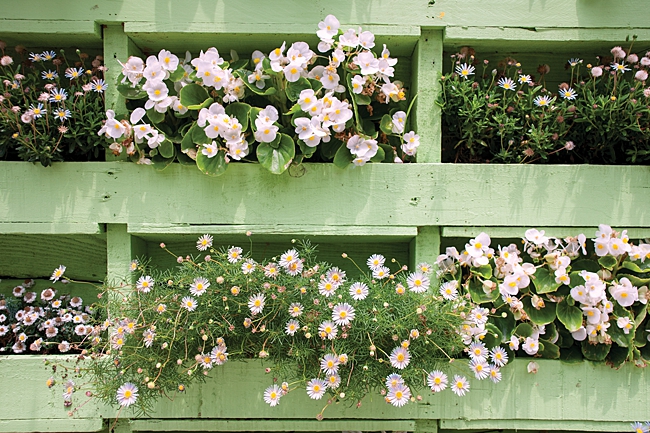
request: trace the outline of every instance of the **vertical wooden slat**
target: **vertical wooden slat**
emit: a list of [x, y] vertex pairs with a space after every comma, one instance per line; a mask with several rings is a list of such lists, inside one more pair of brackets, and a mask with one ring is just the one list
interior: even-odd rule
[[[413, 269], [420, 263], [425, 262], [429, 264], [433, 264], [440, 253], [440, 245], [441, 239], [440, 232], [440, 228], [436, 226], [418, 227], [418, 235], [410, 242], [410, 268]], [[431, 286], [435, 288], [435, 278], [431, 277], [432, 282]]]
[[107, 283], [112, 284], [118, 284], [128, 279], [129, 275], [129, 264], [132, 258], [132, 253], [131, 236], [127, 231], [127, 224], [107, 224], [106, 230], [107, 244]]
[[416, 103], [412, 114], [411, 125], [420, 137], [421, 145], [417, 153], [417, 161], [430, 163], [441, 162], [441, 125], [440, 110], [435, 102], [440, 89], [439, 78], [442, 70], [443, 36], [442, 30], [423, 30], [413, 54], [412, 80], [413, 84], [412, 96], [417, 95]]

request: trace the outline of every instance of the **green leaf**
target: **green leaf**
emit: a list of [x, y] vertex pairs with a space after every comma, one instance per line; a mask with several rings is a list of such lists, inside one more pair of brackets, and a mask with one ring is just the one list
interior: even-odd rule
[[343, 142], [333, 137], [328, 143], [322, 142], [317, 146], [323, 159], [328, 160], [328, 161], [332, 160], [341, 146], [346, 147]]
[[200, 127], [195, 123], [192, 127], [188, 133], [189, 135], [191, 132], [192, 140], [196, 145], [210, 144], [212, 141], [205, 133], [204, 128]]
[[198, 84], [192, 83], [181, 88], [180, 93], [180, 98], [181, 104], [189, 108], [190, 109], [197, 109], [195, 108], [190, 108], [199, 106], [205, 102], [209, 97], [207, 90], [202, 86]]
[[300, 77], [297, 81], [287, 83], [286, 90], [286, 94], [288, 99], [293, 102], [297, 101], [301, 92], [306, 89], [312, 89], [310, 82], [304, 77]]
[[321, 81], [315, 79], [309, 78], [308, 79], [309, 83], [310, 81], [311, 87], [314, 91], [314, 92], [318, 92], [322, 87], [323, 85]]
[[295, 144], [292, 138], [285, 134], [281, 133], [278, 148], [274, 148], [269, 145], [269, 143], [260, 143], [258, 146], [256, 151], [258, 160], [260, 164], [272, 173], [277, 174], [283, 173], [288, 167], [295, 156]]
[[582, 363], [584, 359], [582, 354], [581, 349], [576, 346], [572, 346], [566, 349], [561, 349], [560, 354], [560, 360], [563, 362], [569, 363], [571, 364]]
[[633, 342], [634, 340], [636, 327], [633, 325], [628, 334], [625, 334], [624, 330], [618, 327], [615, 322], [610, 325], [607, 332], [615, 343], [622, 347], [629, 347], [633, 346]]
[[604, 268], [612, 271], [617, 262], [617, 260], [615, 257], [608, 255], [604, 256], [603, 256], [598, 259], [598, 263]]
[[483, 283], [476, 278], [471, 278], [468, 284], [468, 288], [472, 301], [479, 304], [487, 303], [491, 303], [498, 299], [500, 294], [498, 289], [492, 290], [487, 294], [483, 289]]
[[333, 161], [334, 165], [342, 169], [349, 167], [354, 159], [354, 155], [350, 153], [348, 148], [344, 145], [341, 145], [338, 149], [334, 157]]
[[189, 106], [187, 108], [190, 110], [200, 110], [204, 108], [208, 108], [214, 103], [214, 99], [212, 98], [207, 98], [202, 104]]
[[491, 323], [487, 323], [486, 326], [487, 333], [485, 335], [483, 342], [488, 349], [492, 349], [497, 346], [499, 346], [503, 340], [503, 335], [499, 329], [495, 325]]
[[620, 282], [621, 278], [625, 277], [629, 279], [633, 286], [639, 287], [650, 284], [650, 278], [640, 278], [636, 276], [628, 274], [620, 274], [620, 272], [617, 276]]
[[503, 341], [508, 340], [512, 336], [514, 329], [516, 325], [516, 321], [513, 314], [508, 305], [504, 305], [497, 310], [495, 316], [490, 318], [490, 319], [499, 330], [504, 337]]
[[388, 135], [389, 135], [393, 134], [392, 127], [392, 119], [390, 115], [389, 114], [385, 114], [382, 118], [380, 123], [380, 127], [381, 131]]
[[544, 325], [548, 324], [552, 322], [556, 319], [556, 310], [557, 304], [553, 302], [546, 300], [545, 302], [545, 306], [537, 310], [532, 304], [530, 299], [526, 299], [522, 301], [525, 311], [533, 323], [539, 325]]
[[605, 344], [590, 344], [587, 339], [581, 342], [581, 349], [583, 354], [586, 359], [593, 361], [603, 361], [607, 356], [611, 348], [611, 345]]
[[370, 160], [370, 162], [378, 163], [382, 162], [385, 158], [385, 153], [383, 149], [383, 148], [378, 146], [377, 152]]
[[256, 86], [255, 82], [249, 84], [248, 77], [253, 72], [247, 71], [242, 70], [237, 72], [236, 70], [235, 75], [241, 78], [244, 83], [249, 90], [254, 93], [261, 96], [267, 96], [275, 94], [277, 91], [277, 89], [269, 84], [271, 82], [270, 78], [265, 80], [265, 87], [261, 89]]
[[[299, 104], [297, 103], [295, 103], [291, 108], [290, 110], [283, 114], [288, 115], [294, 115], [297, 113], [303, 113], [301, 108]], [[305, 117], [301, 115], [297, 117]]]
[[169, 158], [164, 157], [159, 154], [158, 154], [151, 157], [152, 164], [154, 168], [158, 171], [162, 171], [163, 170], [173, 163], [174, 159], [175, 159], [173, 156]]
[[585, 270], [596, 273], [600, 270], [600, 266], [593, 260], [581, 259], [582, 260], [577, 260], [571, 263], [571, 267], [572, 271], [578, 271]]
[[165, 115], [164, 113], [160, 113], [153, 108], [152, 108], [148, 110], [147, 109], [146, 114], [150, 122], [155, 124], [160, 123], [164, 121]]
[[479, 267], [475, 267], [471, 268], [471, 272], [479, 275], [484, 279], [488, 279], [492, 278], [493, 272], [491, 265], [487, 264], [489, 265], [483, 265]]
[[185, 165], [196, 165], [196, 161], [188, 156], [188, 155], [182, 152], [177, 152], [176, 157], [180, 164]]
[[298, 140], [297, 142], [302, 155], [306, 158], [313, 156], [317, 149], [317, 146], [311, 147], [306, 145], [303, 140]]
[[551, 359], [560, 359], [560, 348], [556, 345], [547, 340], [540, 339], [540, 348], [538, 352], [542, 358]]
[[377, 138], [378, 134], [378, 132], [375, 128], [375, 124], [371, 121], [368, 119], [362, 119], [362, 123], [363, 133], [373, 138], [373, 139]]
[[229, 164], [226, 163], [225, 158], [225, 152], [221, 149], [214, 157], [210, 158], [206, 155], [204, 155], [201, 151], [197, 152], [196, 164], [200, 171], [201, 171], [205, 174], [212, 176], [218, 176], [224, 174], [227, 169]]
[[557, 306], [557, 316], [560, 322], [566, 327], [568, 331], [573, 332], [577, 331], [582, 325], [583, 321], [583, 315], [581, 310], [577, 307], [569, 305], [566, 300], [562, 300]]
[[608, 357], [608, 364], [615, 368], [619, 368], [625, 363], [628, 358], [630, 354], [630, 348], [622, 347], [613, 345], [610, 350]]
[[360, 94], [353, 94], [357, 105], [362, 106], [366, 106], [371, 104], [371, 99], [369, 96]]
[[174, 144], [170, 141], [171, 140], [165, 139], [158, 145], [158, 150], [160, 154], [163, 158], [173, 158], [175, 153], [175, 151]]
[[142, 90], [141, 86], [139, 85], [134, 88], [130, 82], [121, 83], [122, 73], [118, 78], [117, 90], [121, 95], [127, 99], [134, 100], [143, 99], [149, 97], [146, 91]]
[[538, 294], [549, 293], [555, 292], [562, 283], [555, 283], [555, 276], [546, 268], [541, 268], [536, 270], [535, 274], [531, 278]]
[[242, 127], [242, 133], [248, 130], [249, 113], [252, 107], [248, 104], [240, 102], [236, 102], [226, 106], [225, 111], [229, 116], [237, 118]]
[[190, 129], [186, 132], [182, 139], [181, 144], [181, 150], [184, 151], [191, 149], [195, 149], [196, 147], [192, 136], [193, 128], [198, 128], [197, 124], [195, 122]]
[[635, 262], [630, 261], [628, 260], [624, 260], [621, 265], [622, 267], [632, 271], [634, 272], [643, 273], [650, 272], [650, 260], [642, 263], [640, 265]]
[[173, 82], [177, 82], [181, 80], [185, 77], [186, 72], [185, 70], [180, 63], [179, 64], [174, 72], [170, 74], [170, 75], [169, 79]]
[[257, 129], [255, 125], [255, 120], [259, 114], [262, 110], [262, 108], [256, 107], [251, 107], [248, 115], [251, 129], [252, 131], [256, 131]]
[[533, 332], [533, 328], [530, 324], [526, 323], [520, 323], [514, 330], [513, 335], [515, 335], [519, 337], [531, 337]]
[[383, 149], [385, 156], [382, 162], [387, 163], [392, 163], [394, 162], [395, 152], [392, 146], [382, 143], [378, 143], [378, 146], [382, 149]]

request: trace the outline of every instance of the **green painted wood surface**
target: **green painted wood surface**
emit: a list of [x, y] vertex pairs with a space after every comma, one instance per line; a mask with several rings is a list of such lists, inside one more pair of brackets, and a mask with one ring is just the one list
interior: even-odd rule
[[[580, 166], [455, 165], [451, 164], [375, 164], [344, 170], [325, 164], [309, 164], [303, 177], [292, 177], [287, 173], [277, 177], [252, 164], [234, 164], [223, 177], [213, 178], [203, 175], [194, 167], [175, 165], [160, 173], [149, 167], [124, 162], [100, 163], [57, 163], [46, 169], [22, 162], [2, 162], [0, 166], [0, 222], [37, 222], [162, 223], [257, 225], [262, 224], [345, 226], [375, 226], [380, 234], [382, 226], [557, 226], [596, 227], [600, 222], [623, 228], [649, 227], [650, 223], [647, 200], [650, 183], [649, 167]], [[40, 187], [36, 189], [14, 182], [16, 178], [32, 178]]]
[[[449, 391], [434, 396], [426, 389], [419, 391], [424, 400], [397, 409], [385, 403], [379, 395], [367, 396], [359, 409], [340, 403], [327, 408], [324, 413], [327, 421], [346, 420], [377, 420], [371, 426], [379, 427], [379, 420], [396, 422], [392, 426], [408, 427], [421, 420], [440, 420], [441, 429], [531, 429], [601, 431], [624, 431], [632, 421], [650, 419], [650, 408], [647, 404], [650, 392], [650, 378], [646, 370], [627, 365], [619, 370], [589, 363], [567, 364], [551, 360], [536, 360], [541, 368], [536, 375], [526, 373], [527, 359], [521, 358], [502, 369], [503, 381], [496, 385], [488, 381], [472, 381], [470, 393], [464, 398], [457, 397]], [[231, 362], [211, 372], [211, 378], [203, 384], [196, 384], [183, 394], [170, 396], [174, 401], [161, 399], [150, 419], [141, 419], [130, 424], [138, 430], [159, 431], [163, 428], [160, 420], [180, 420], [166, 425], [169, 430], [198, 431], [211, 420], [222, 420], [214, 425], [228, 427], [228, 422], [254, 430], [266, 429], [263, 420], [273, 419], [297, 422], [298, 430], [320, 429], [318, 423], [311, 424], [326, 402], [309, 400], [303, 392], [295, 391], [284, 397], [279, 406], [272, 408], [262, 402], [263, 388], [272, 382], [272, 377], [264, 373], [264, 365], [258, 361], [245, 362]], [[10, 411], [0, 411], [0, 425], [11, 426], [11, 419], [21, 420], [16, 426], [28, 420], [50, 419], [60, 424], [70, 419], [64, 430], [74, 431], [74, 420], [113, 419], [117, 410], [90, 401], [69, 417], [62, 403], [60, 385], [48, 390], [44, 384], [50, 373], [42, 364], [44, 358], [35, 356], [0, 357], [0, 368], [3, 372], [3, 384], [14, 393], [0, 393], [0, 407], [6, 407], [14, 401], [21, 401]], [[74, 397], [75, 405], [85, 402], [86, 397], [80, 393]], [[134, 417], [130, 410], [122, 410], [120, 417], [126, 419]], [[241, 420], [260, 420], [259, 424], [245, 423]], [[279, 431], [288, 424], [275, 424]], [[188, 418], [205, 420], [187, 423]]]
[[90, 6], [80, 7], [77, 3], [60, 0], [44, 3], [38, 0], [16, 2], [5, 0], [3, 4], [3, 19], [63, 20], [78, 19], [94, 20], [101, 23], [136, 21], [174, 24], [180, 26], [195, 23], [213, 23], [236, 24], [253, 28], [262, 24], [286, 24], [297, 27], [306, 23], [316, 23], [329, 13], [336, 15], [343, 24], [403, 24], [441, 27], [445, 25], [467, 26], [556, 27], [633, 27], [648, 28], [646, 2], [642, 0], [623, 0], [613, 3], [608, 0], [577, 0], [570, 2], [563, 0], [532, 1], [523, 3], [517, 0], [484, 0], [470, 3], [459, 0], [437, 0], [433, 2], [414, 0], [404, 0], [399, 3], [364, 0], [347, 1], [341, 0], [319, 0], [311, 2], [263, 2], [228, 0], [214, 0], [210, 1], [190, 0], [184, 2], [147, 0], [136, 2], [120, 0], [97, 0]]
[[53, 234], [99, 234], [104, 233], [104, 229], [103, 225], [89, 222], [71, 223], [62, 222], [44, 223], [28, 223], [14, 222], [12, 223], [0, 223], [0, 234], [36, 234], [40, 235]]

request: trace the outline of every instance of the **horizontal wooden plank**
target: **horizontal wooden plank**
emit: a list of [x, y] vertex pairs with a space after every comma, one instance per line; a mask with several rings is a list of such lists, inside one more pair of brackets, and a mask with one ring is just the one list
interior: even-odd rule
[[[195, 167], [174, 165], [161, 173], [151, 168], [126, 162], [88, 163], [55, 163], [49, 169], [22, 162], [1, 162], [0, 189], [3, 193], [0, 209], [0, 222], [79, 222], [118, 223], [271, 225], [376, 226], [446, 226], [595, 227], [601, 223], [627, 229], [650, 227], [650, 215], [646, 203], [650, 186], [650, 170], [643, 166], [592, 166], [432, 164], [374, 164], [342, 170], [330, 164], [306, 164], [302, 177], [292, 177], [288, 172], [279, 176], [271, 174], [255, 164], [234, 164], [223, 176], [216, 178], [203, 175]], [[15, 182], [19, 177], [32, 179], [29, 185]]]
[[0, 234], [99, 234], [104, 232], [103, 225], [95, 223], [82, 223], [84, 222], [74, 223], [59, 222], [53, 223], [42, 223], [4, 222], [0, 224]]
[[[164, 22], [139, 22], [129, 21], [124, 24], [124, 31], [144, 53], [155, 53], [162, 48], [181, 54], [188, 50], [194, 55], [198, 55], [199, 51], [214, 46], [228, 59], [231, 48], [243, 55], [251, 54], [254, 50], [269, 52], [286, 41], [288, 46], [294, 41], [306, 41], [315, 51], [319, 40], [316, 33], [318, 20], [312, 23], [302, 22], [286, 26], [286, 30], [278, 32], [278, 24], [250, 24], [244, 25], [235, 22], [217, 23], [196, 22], [192, 23]], [[363, 29], [373, 32], [376, 37], [376, 46], [380, 53], [382, 44], [386, 44], [393, 56], [410, 56], [420, 35], [420, 26], [363, 25]]]
[[96, 432], [104, 429], [104, 423], [101, 417], [82, 419], [78, 418], [62, 419], [24, 419], [0, 420], [0, 432], [92, 432]]
[[334, 226], [312, 225], [284, 225], [280, 224], [268, 225], [226, 225], [178, 224], [128, 223], [128, 233], [145, 238], [158, 238], [162, 235], [173, 234], [199, 236], [206, 233], [218, 237], [228, 236], [237, 237], [244, 241], [248, 235], [254, 235], [256, 240], [273, 239], [277, 241], [288, 240], [307, 236], [311, 239], [320, 242], [334, 241], [343, 238], [363, 239], [367, 242], [408, 241], [418, 234], [417, 227], [407, 226]]
[[642, 29], [620, 28], [616, 29], [600, 28], [596, 29], [580, 28], [535, 27], [526, 28], [522, 27], [485, 26], [481, 27], [473, 26], [446, 26], [444, 34], [445, 48], [465, 46], [470, 46], [479, 51], [520, 52], [546, 52], [574, 54], [585, 52], [599, 54], [603, 52], [607, 53], [615, 45], [629, 45], [633, 35], [637, 35], [639, 41], [650, 41], [650, 29]]
[[547, 420], [453, 420], [441, 419], [440, 424], [441, 432], [450, 431], [462, 431], [466, 430], [477, 431], [499, 431], [510, 430], [514, 431], [529, 430], [539, 431], [586, 432], [631, 432], [630, 422], [578, 420], [580, 421], [554, 420], [553, 419]]
[[170, 431], [197, 432], [265, 431], [282, 432], [300, 432], [349, 431], [415, 431], [415, 421], [409, 420], [400, 421], [362, 420], [347, 419], [343, 420], [324, 420], [320, 421], [299, 419], [275, 420], [161, 420], [149, 420], [143, 419], [130, 422], [131, 431], [166, 432]]
[[[58, 53], [58, 49], [62, 48], [101, 49], [102, 41], [101, 26], [93, 20], [86, 17], [76, 20], [70, 20], [70, 17], [65, 17], [61, 20], [43, 19], [34, 20], [34, 15], [26, 13], [16, 19], [0, 19], [0, 38], [6, 42], [10, 48], [20, 44], [32, 50], [39, 49], [55, 49]], [[39, 9], [44, 5], [40, 4]]]
[[352, 5], [347, 0], [316, 0], [309, 2], [297, 2], [290, 0], [263, 2], [252, 0], [208, 2], [197, 0], [188, 0], [181, 2], [170, 0], [143, 0], [136, 2], [124, 2], [120, 0], [97, 0], [87, 8], [66, 0], [52, 0], [44, 3], [40, 0], [25, 0], [20, 2], [7, 2], [3, 7], [3, 16], [9, 19], [29, 18], [35, 20], [95, 20], [101, 23], [139, 21], [174, 22], [180, 25], [200, 22], [215, 23], [234, 23], [248, 29], [269, 23], [279, 25], [276, 33], [287, 33], [286, 27], [300, 23], [313, 23], [313, 28], [328, 13], [336, 15], [343, 25], [394, 24], [437, 26], [452, 25], [456, 26], [567, 27], [611, 27], [648, 28], [646, 0], [620, 0], [614, 3], [608, 0], [581, 0], [569, 3], [564, 0], [548, 0], [523, 4], [518, 0], [484, 0], [472, 3], [470, 8], [466, 0], [440, 0], [434, 1], [402, 0], [397, 8], [392, 2], [380, 2], [369, 0], [357, 0]]
[[[441, 232], [442, 236], [448, 238], [471, 238], [475, 237], [482, 232], [489, 234], [493, 238], [523, 238], [527, 229], [532, 228], [545, 231], [545, 235], [562, 239], [569, 236], [576, 236], [581, 233], [586, 235], [589, 238], [593, 237], [597, 227], [499, 227], [486, 227], [442, 227]], [[650, 238], [650, 228], [632, 228], [627, 231], [628, 236], [633, 240]], [[625, 230], [625, 227], [614, 227], [615, 230]]]

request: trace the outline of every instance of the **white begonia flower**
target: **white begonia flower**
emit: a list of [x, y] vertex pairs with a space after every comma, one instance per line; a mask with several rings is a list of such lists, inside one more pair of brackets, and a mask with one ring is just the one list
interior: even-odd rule
[[359, 44], [359, 38], [356, 33], [355, 29], [349, 29], [339, 37], [339, 45], [345, 47], [356, 48]]
[[218, 154], [218, 147], [216, 142], [212, 141], [211, 143], [207, 144], [203, 144], [204, 148], [201, 150], [202, 154], [207, 156], [208, 158], [212, 158]]
[[165, 113], [172, 104], [172, 98], [168, 96], [159, 101], [148, 100], [145, 104], [145, 109], [149, 109], [153, 108], [156, 111], [160, 113]]
[[249, 84], [253, 84], [254, 83], [258, 89], [264, 89], [265, 85], [265, 80], [269, 79], [271, 77], [268, 75], [263, 74], [261, 67], [260, 69], [257, 69], [247, 77]]
[[98, 131], [98, 135], [105, 135], [116, 140], [120, 138], [124, 135], [130, 135], [130, 126], [129, 128], [123, 123], [115, 119], [115, 114], [113, 110], [107, 110], [106, 113], [107, 120], [103, 127]]
[[318, 23], [318, 27], [319, 29], [316, 33], [318, 37], [322, 40], [329, 40], [333, 38], [338, 32], [340, 27], [340, 23], [335, 16], [330, 14], [326, 16], [324, 20]]
[[[339, 86], [340, 80], [340, 76], [335, 72], [329, 72], [324, 73], [320, 80], [326, 90], [335, 90]], [[324, 71], [329, 71], [326, 67]]]
[[522, 349], [529, 355], [534, 355], [538, 352], [539, 348], [539, 341], [531, 337], [526, 337], [524, 344], [522, 345]]
[[228, 154], [232, 159], [239, 160], [247, 155], [249, 151], [248, 144], [243, 138], [240, 142], [227, 143], [228, 150]]
[[169, 72], [165, 70], [158, 60], [157, 56], [149, 56], [146, 61], [146, 65], [143, 71], [143, 76], [149, 81], [162, 81], [169, 77]]
[[617, 326], [623, 330], [625, 334], [629, 334], [630, 330], [634, 327], [634, 322], [628, 317], [619, 317], [617, 320]]
[[306, 42], [299, 41], [292, 44], [288, 50], [286, 55], [288, 62], [293, 63], [300, 65], [304, 67], [309, 63], [314, 55], [309, 46]]
[[491, 242], [490, 236], [483, 232], [482, 232], [475, 238], [470, 240], [469, 243], [464, 246], [469, 255], [473, 257], [478, 257], [483, 256], [486, 250], [489, 246]]
[[386, 61], [389, 65], [390, 66], [395, 66], [397, 62], [397, 59], [393, 58], [390, 57], [390, 51], [387, 49], [386, 44], [383, 44], [383, 49], [381, 53], [381, 58]]
[[532, 228], [534, 229], [529, 229], [525, 232], [525, 236], [526, 240], [538, 246], [546, 244], [549, 240], [549, 238], [545, 236], [545, 232]]
[[211, 104], [209, 108], [202, 108], [199, 113], [197, 122], [198, 126], [203, 127], [207, 124], [217, 120], [219, 115], [225, 115], [225, 108], [221, 104], [214, 102], [216, 103]]
[[158, 55], [158, 61], [162, 68], [168, 71], [172, 72], [176, 70], [179, 64], [179, 60], [178, 57], [167, 50], [161, 50]]
[[351, 79], [352, 87], [352, 92], [356, 94], [361, 94], [365, 85], [367, 81], [367, 77], [363, 75], [356, 75]]
[[364, 31], [359, 34], [359, 45], [364, 48], [368, 50], [372, 49], [375, 45], [375, 38], [374, 34], [369, 31]]
[[299, 80], [302, 75], [304, 71], [304, 67], [302, 64], [294, 63], [289, 63], [283, 70], [285, 77], [288, 82], [295, 82]]
[[369, 51], [364, 51], [359, 54], [353, 59], [354, 63], [360, 67], [360, 71], [362, 75], [370, 75], [374, 74], [378, 72], [379, 62], [375, 57], [373, 53]]
[[163, 81], [153, 80], [148, 80], [143, 86], [143, 88], [147, 93], [150, 101], [155, 101], [153, 102], [161, 101], [168, 96], [168, 89], [166, 85]]
[[143, 77], [144, 68], [145, 66], [144, 62], [141, 58], [134, 56], [130, 56], [126, 63], [124, 64], [120, 62], [122, 66], [122, 73], [125, 78], [121, 81], [124, 82], [128, 79], [135, 87]]
[[177, 96], [174, 96], [170, 97], [171, 101], [170, 105], [174, 111], [180, 114], [185, 114], [188, 110], [188, 108], [181, 103], [179, 98]]
[[150, 148], [155, 148], [161, 143], [165, 140], [165, 136], [162, 134], [157, 131], [159, 130], [153, 129], [151, 132], [151, 136], [148, 138], [147, 143]]
[[282, 46], [278, 48], [276, 48], [270, 52], [268, 57], [269, 59], [272, 63], [274, 62], [278, 63], [283, 60], [284, 56], [283, 52], [284, 52], [286, 46], [286, 42], [283, 42]]
[[386, 83], [382, 85], [381, 89], [382, 93], [386, 96], [386, 103], [390, 103], [390, 100], [395, 100], [397, 97], [399, 93], [399, 89], [396, 84], [392, 83]]
[[612, 256], [616, 257], [631, 251], [631, 246], [627, 243], [623, 241], [623, 239], [616, 238], [612, 238], [609, 243], [608, 248], [609, 246], [609, 252]]
[[403, 133], [406, 120], [406, 113], [403, 111], [398, 111], [392, 115], [392, 122], [391, 129], [393, 133], [398, 134]]
[[261, 68], [263, 60], [266, 58], [265, 54], [258, 50], [256, 50], [252, 53], [251, 58], [252, 62], [255, 68], [256, 69]]
[[614, 283], [609, 289], [612, 296], [622, 307], [627, 307], [631, 306], [634, 302], [638, 300], [638, 289], [634, 287], [628, 278], [624, 277], [620, 279], [618, 284]]
[[587, 332], [585, 327], [581, 326], [577, 331], [571, 332], [572, 337], [577, 341], [581, 341], [585, 340], [587, 336]]
[[135, 139], [137, 143], [141, 143], [142, 142], [144, 137], [152, 133], [153, 129], [152, 128], [149, 124], [137, 124], [139, 125], [134, 125], [133, 128]]
[[591, 324], [596, 324], [600, 322], [601, 320], [601, 312], [598, 308], [592, 307], [584, 307], [582, 308], [583, 312], [583, 315], [587, 318], [587, 322]]
[[403, 152], [407, 155], [414, 156], [420, 144], [419, 140], [419, 136], [413, 130], [403, 136], [404, 142], [401, 147]]
[[340, 66], [341, 62], [345, 61], [345, 52], [339, 48], [337, 48], [330, 56], [330, 65], [336, 67]]

